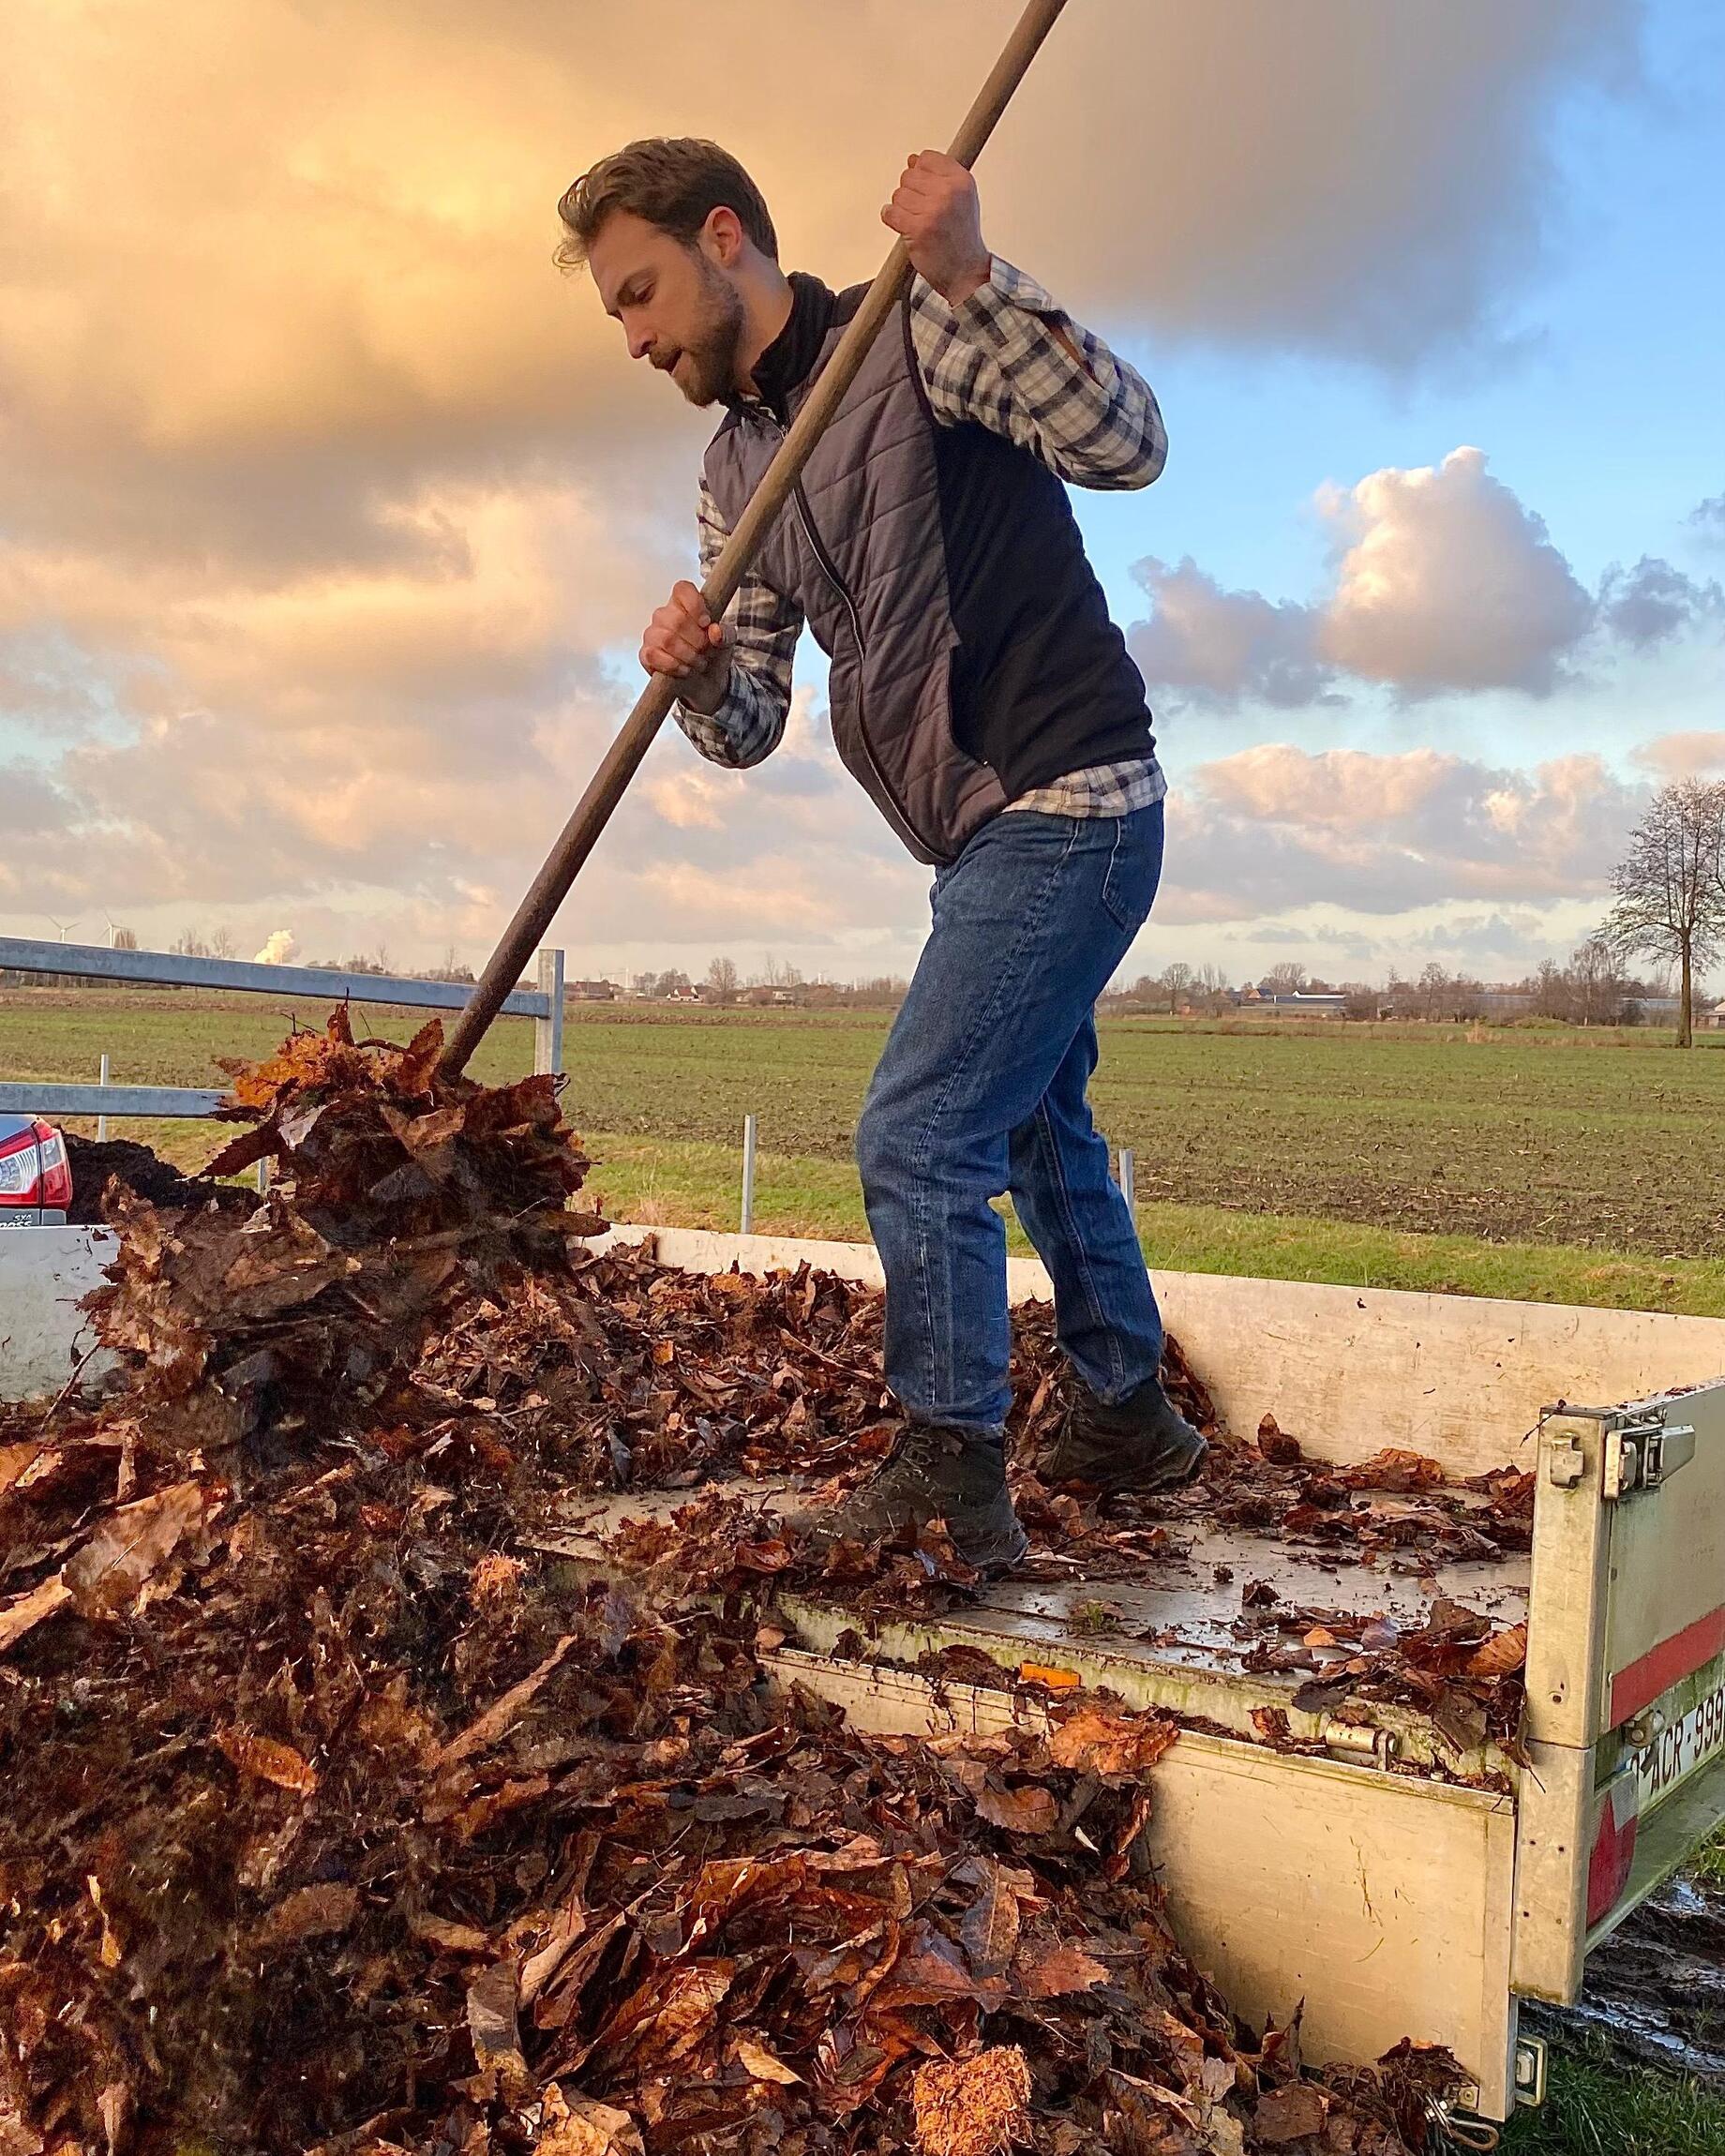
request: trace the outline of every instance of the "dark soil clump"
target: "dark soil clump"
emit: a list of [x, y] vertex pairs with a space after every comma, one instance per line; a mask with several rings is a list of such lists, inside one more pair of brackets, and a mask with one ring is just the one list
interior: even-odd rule
[[117, 1178], [130, 1191], [155, 1205], [172, 1207], [198, 1206], [212, 1201], [227, 1205], [248, 1205], [253, 1202], [246, 1191], [202, 1177], [188, 1177], [141, 1143], [124, 1138], [99, 1142], [68, 1132], [66, 1140], [73, 1178], [73, 1200], [67, 1216], [72, 1224], [98, 1225], [103, 1222], [102, 1199], [111, 1178]]

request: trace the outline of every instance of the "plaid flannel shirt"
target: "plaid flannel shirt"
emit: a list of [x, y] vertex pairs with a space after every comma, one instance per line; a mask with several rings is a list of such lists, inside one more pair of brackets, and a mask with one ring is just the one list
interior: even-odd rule
[[[934, 415], [942, 426], [976, 422], [1030, 452], [1065, 482], [1099, 489], [1130, 489], [1148, 484], [1162, 472], [1168, 445], [1157, 400], [1142, 378], [1092, 334], [1072, 322], [1038, 283], [996, 255], [989, 280], [955, 310], [922, 277], [914, 278], [910, 301], [912, 336]], [[747, 575], [728, 613], [735, 637], [727, 696], [711, 714], [678, 702], [675, 716], [703, 757], [737, 770], [759, 763], [782, 739], [791, 694], [793, 655], [803, 622], [802, 608], [757, 576]], [[1089, 816], [1124, 815], [1164, 798], [1166, 782], [1153, 755], [1074, 772], [1015, 799], [1010, 809]], [[704, 580], [728, 536], [728, 529], [703, 481], [698, 505], [700, 566]], [[1057, 332], [1062, 330], [1082, 357], [1078, 360]]]

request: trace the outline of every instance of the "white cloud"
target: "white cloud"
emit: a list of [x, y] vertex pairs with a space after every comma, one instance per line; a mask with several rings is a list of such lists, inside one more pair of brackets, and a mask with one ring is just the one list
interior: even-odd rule
[[1383, 682], [1410, 697], [1453, 689], [1515, 688], [1548, 695], [1558, 678], [1561, 662], [1592, 624], [1592, 603], [1536, 515], [1487, 470], [1483, 451], [1462, 446], [1434, 468], [1380, 470], [1347, 491], [1325, 489], [1318, 501], [1341, 552], [1336, 589], [1324, 612], [1318, 644], [1325, 657], [1363, 680]]
[[1295, 708], [1342, 701], [1345, 685], [1384, 687], [1403, 703], [1445, 694], [1510, 691], [1542, 697], [1588, 679], [1623, 655], [1644, 653], [1725, 617], [1725, 592], [1652, 557], [1606, 570], [1597, 596], [1584, 588], [1538, 516], [1489, 471], [1484, 452], [1462, 445], [1433, 467], [1379, 469], [1349, 487], [1326, 484], [1314, 502], [1332, 546], [1329, 587], [1313, 602], [1270, 601], [1254, 591], [1224, 590], [1188, 558], [1174, 570], [1151, 557], [1134, 566], [1153, 612], [1129, 631], [1129, 644], [1152, 691], [1172, 690], [1177, 700], [1200, 706]]

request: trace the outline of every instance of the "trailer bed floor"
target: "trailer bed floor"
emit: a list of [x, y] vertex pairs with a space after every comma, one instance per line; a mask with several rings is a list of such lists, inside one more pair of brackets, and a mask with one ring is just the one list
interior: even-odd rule
[[[1156, 1705], [1252, 1736], [1254, 1707], [1286, 1711], [1296, 1737], [1316, 1738], [1328, 1719], [1291, 1709], [1292, 1695], [1330, 1659], [1320, 1650], [1315, 1671], [1246, 1669], [1246, 1656], [1279, 1636], [1242, 1622], [1242, 1591], [1259, 1581], [1282, 1607], [1388, 1617], [1408, 1630], [1420, 1625], [1434, 1595], [1447, 1595], [1508, 1626], [1526, 1617], [1530, 1559], [1522, 1552], [1495, 1563], [1448, 1564], [1417, 1575], [1340, 1560], [1331, 1551], [1288, 1544], [1201, 1519], [1164, 1520], [1174, 1547], [1146, 1558], [1145, 1578], [1136, 1583], [1093, 1579], [1070, 1561], [1038, 1552], [1018, 1574], [982, 1583], [947, 1613], [881, 1617], [800, 1592], [781, 1597], [805, 1646], [832, 1654], [845, 1636], [862, 1634], [882, 1659], [910, 1662], [945, 1645], [980, 1648], [1011, 1670], [1027, 1664], [1070, 1670], [1145, 1705]], [[646, 1490], [570, 1501], [566, 1531], [543, 1539], [541, 1547], [589, 1570], [610, 1571], [605, 1537], [624, 1520], [664, 1518], [713, 1487], [746, 1496], [771, 1512], [796, 1490], [784, 1479], [737, 1479], [690, 1490]], [[1500, 1763], [1483, 1752], [1462, 1759], [1438, 1741], [1427, 1719], [1410, 1709], [1377, 1704], [1364, 1710], [1378, 1726], [1394, 1731], [1403, 1759], [1474, 1774]], [[1281, 1643], [1297, 1643], [1299, 1634], [1283, 1632]]]

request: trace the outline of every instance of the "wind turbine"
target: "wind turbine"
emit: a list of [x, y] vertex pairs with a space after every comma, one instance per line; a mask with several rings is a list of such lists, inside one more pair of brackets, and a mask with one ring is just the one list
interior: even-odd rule
[[59, 932], [59, 939], [63, 944], [66, 940], [68, 931], [81, 924], [78, 920], [64, 922], [52, 916], [46, 916]]

